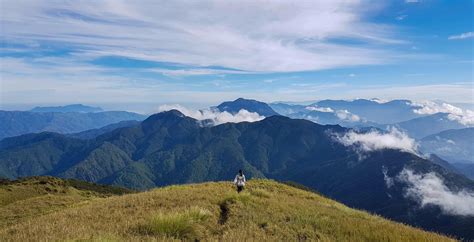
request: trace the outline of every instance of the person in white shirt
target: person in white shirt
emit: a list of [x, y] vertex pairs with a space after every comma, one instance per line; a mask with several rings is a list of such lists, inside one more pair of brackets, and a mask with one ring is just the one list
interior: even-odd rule
[[244, 188], [246, 181], [245, 175], [244, 175], [242, 170], [239, 170], [239, 171], [234, 180], [234, 183], [237, 187], [237, 192], [240, 193]]

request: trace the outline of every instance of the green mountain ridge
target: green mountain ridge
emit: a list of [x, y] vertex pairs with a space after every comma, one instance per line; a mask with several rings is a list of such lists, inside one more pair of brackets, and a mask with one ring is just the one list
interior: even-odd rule
[[31, 133], [47, 132], [68, 133], [75, 133], [97, 128], [101, 128], [107, 125], [125, 121], [133, 120], [140, 121], [144, 120], [146, 116], [140, 114], [122, 111], [90, 112], [86, 113], [76, 112], [38, 112], [16, 111], [4, 111], [0, 110], [0, 139]]

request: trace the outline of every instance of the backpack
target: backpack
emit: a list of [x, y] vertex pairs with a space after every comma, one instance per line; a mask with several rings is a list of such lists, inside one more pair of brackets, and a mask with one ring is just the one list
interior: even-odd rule
[[236, 178], [236, 185], [239, 186], [244, 186], [245, 184], [245, 180], [244, 176], [242, 176], [238, 175]]

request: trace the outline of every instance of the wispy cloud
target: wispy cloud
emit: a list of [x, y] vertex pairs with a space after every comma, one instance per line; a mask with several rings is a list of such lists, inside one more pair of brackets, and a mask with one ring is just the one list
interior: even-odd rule
[[408, 15], [400, 15], [395, 18], [400, 21], [401, 21], [405, 19]]
[[449, 40], [459, 40], [473, 38], [474, 36], [474, 32], [465, 32], [467, 33], [463, 33], [458, 35], [453, 35], [448, 37]]
[[409, 186], [406, 192], [406, 196], [414, 199], [419, 202], [421, 207], [424, 207], [428, 205], [432, 205], [439, 206], [445, 214], [469, 216], [474, 216], [474, 192], [465, 190], [455, 191], [450, 190], [445, 184], [442, 178], [433, 172], [425, 174], [415, 174], [412, 170], [405, 168], [397, 177], [397, 179], [408, 184]]
[[[385, 63], [394, 54], [378, 47], [382, 44], [390, 44], [403, 43], [390, 26], [365, 22], [363, 15], [371, 7], [357, 1], [283, 2], [243, 1], [238, 4], [229, 4], [224, 1], [202, 1], [198, 3], [190, 3], [186, 1], [146, 1], [138, 4], [127, 1], [105, 1], [77, 1], [73, 3], [58, 1], [46, 3], [42, 1], [14, 1], [2, 4], [2, 37], [6, 42], [25, 43], [35, 42], [70, 46], [78, 53], [91, 57], [108, 56], [124, 56], [137, 59], [184, 64], [194, 66], [219, 66], [254, 72], [278, 72], [316, 70], [347, 66]], [[367, 45], [352, 46], [331, 42], [332, 38], [347, 38], [362, 41]]]

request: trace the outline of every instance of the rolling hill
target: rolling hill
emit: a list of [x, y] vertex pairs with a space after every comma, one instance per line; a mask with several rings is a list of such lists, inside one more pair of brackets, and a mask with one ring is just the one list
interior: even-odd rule
[[[165, 187], [145, 192], [118, 196], [103, 196], [95, 191], [86, 192], [57, 179], [37, 178], [19, 183], [0, 184], [0, 199], [8, 198], [9, 202], [0, 204], [4, 225], [0, 229], [0, 238], [9, 241], [39, 240], [44, 241], [57, 240], [61, 241], [80, 240], [105, 241], [169, 240], [173, 239], [214, 241], [247, 240], [292, 241], [302, 240], [347, 241], [455, 241], [446, 237], [387, 220], [346, 206], [311, 192], [268, 180], [250, 180], [244, 193], [237, 194], [230, 182], [215, 182]], [[27, 206], [30, 213], [23, 212], [5, 220], [5, 214], [13, 214]], [[26, 191], [40, 191], [40, 196], [23, 197]]]
[[[352, 207], [367, 210], [395, 220], [431, 230], [474, 239], [474, 220], [469, 206], [464, 210], [451, 207], [444, 199], [459, 194], [471, 194], [474, 189], [474, 182], [415, 154], [393, 149], [381, 149], [362, 153], [357, 147], [344, 145], [335, 140], [334, 136], [346, 134], [352, 130], [335, 125], [321, 125], [305, 120], [296, 120], [281, 116], [273, 116], [255, 123], [227, 123], [212, 127], [201, 127], [196, 120], [185, 116], [177, 111], [173, 110], [151, 116], [139, 125], [117, 129], [99, 136], [92, 140], [81, 140], [54, 133], [31, 134], [13, 138], [8, 138], [0, 142], [0, 176], [12, 178], [35, 175], [48, 175], [122, 186], [137, 189], [146, 189], [166, 185], [231, 179], [241, 167], [249, 177], [263, 177], [284, 181], [288, 180], [298, 182]], [[425, 194], [417, 189], [418, 182], [423, 182], [428, 178], [439, 182], [442, 189], [440, 193], [447, 196], [425, 204]]]
[[47, 214], [98, 198], [102, 198], [117, 195], [132, 193], [133, 191], [128, 189], [95, 184], [82, 181], [69, 179], [65, 180], [52, 177], [31, 177], [13, 181], [7, 180], [0, 180], [0, 227], [4, 228], [38, 216]]

